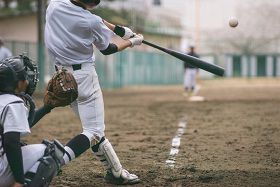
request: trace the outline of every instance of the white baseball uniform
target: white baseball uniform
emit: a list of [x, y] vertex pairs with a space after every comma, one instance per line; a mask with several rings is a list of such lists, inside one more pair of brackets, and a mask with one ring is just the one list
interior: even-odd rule
[[[0, 104], [1, 124], [4, 129], [3, 133], [12, 132], [20, 132], [22, 136], [30, 133], [29, 125], [27, 120], [28, 118], [28, 110], [25, 106], [22, 100], [18, 97], [14, 95], [8, 94], [0, 95]], [[32, 168], [33, 166], [36, 167], [36, 164], [39, 158], [43, 157], [46, 146], [43, 144], [35, 144], [22, 147], [22, 151], [23, 163], [24, 173], [31, 170], [36, 170], [36, 168]], [[14, 180], [12, 172], [9, 166], [7, 158], [5, 153], [4, 153], [2, 137], [0, 135], [0, 186], [9, 186], [13, 184]]]
[[[80, 119], [82, 124], [83, 129], [82, 133], [71, 139], [65, 146], [64, 164], [77, 157], [91, 147], [93, 152], [101, 162], [107, 171], [105, 179], [111, 183], [117, 184], [123, 181], [122, 183], [132, 184], [140, 182], [139, 177], [123, 169], [117, 156], [110, 142], [105, 138], [104, 107], [102, 92], [99, 83], [98, 77], [95, 68], [95, 56], [93, 52], [93, 44], [102, 52], [110, 48], [110, 40], [114, 32], [108, 28], [100, 17], [93, 14], [87, 10], [79, 2], [67, 0], [51, 0], [46, 13], [45, 42], [52, 60], [59, 68], [64, 68], [73, 73], [78, 85], [78, 99], [72, 103], [71, 106]], [[136, 45], [140, 45], [142, 41], [138, 39], [131, 43]]]
[[192, 89], [192, 88], [194, 89], [196, 85], [196, 79], [197, 69], [195, 68], [187, 68], [186, 70], [185, 68], [184, 79], [184, 84], [185, 88]]
[[7, 58], [12, 56], [12, 55], [11, 51], [7, 48], [3, 46], [1, 47], [0, 48], [0, 61], [1, 61]]
[[[105, 50], [108, 46], [113, 33], [103, 22], [101, 18], [73, 4], [68, 0], [52, 0], [49, 5], [46, 15], [45, 38], [45, 42], [52, 60], [56, 65], [67, 69], [72, 72], [78, 84], [78, 99], [71, 105], [76, 114], [79, 116], [83, 127], [83, 134], [86, 135], [91, 141], [96, 136], [103, 137], [105, 128], [104, 119], [104, 107], [102, 94], [99, 83], [98, 77], [94, 65], [95, 56], [93, 52], [93, 44], [100, 50]], [[72, 65], [81, 65], [80, 69], [74, 71]]]
[[[184, 77], [184, 87], [186, 91], [194, 91], [194, 90], [196, 86], [196, 76], [198, 72], [198, 68], [194, 67], [187, 62], [184, 62], [184, 70], [185, 68]], [[191, 49], [191, 50], [188, 54], [189, 55], [194, 57], [199, 58], [199, 55], [197, 54], [193, 51], [192, 50], [194, 50], [195, 49]]]

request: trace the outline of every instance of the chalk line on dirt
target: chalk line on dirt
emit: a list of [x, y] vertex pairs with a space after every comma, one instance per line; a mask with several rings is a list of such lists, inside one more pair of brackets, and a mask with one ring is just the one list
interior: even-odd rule
[[172, 140], [171, 144], [171, 148], [170, 151], [169, 156], [165, 163], [166, 163], [167, 166], [173, 168], [175, 166], [176, 160], [176, 156], [178, 155], [179, 151], [180, 144], [181, 142], [181, 138], [184, 133], [185, 129], [187, 125], [187, 122], [185, 120], [181, 120], [178, 125], [178, 129], [176, 134]]

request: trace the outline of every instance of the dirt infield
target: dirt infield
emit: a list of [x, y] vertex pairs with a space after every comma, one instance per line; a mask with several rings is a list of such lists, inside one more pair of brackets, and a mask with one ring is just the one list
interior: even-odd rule
[[[181, 86], [128, 88], [120, 90], [104, 91], [104, 95], [106, 115], [106, 131], [107, 137], [113, 145], [124, 167], [138, 175], [143, 180], [138, 186], [280, 186], [280, 79], [258, 79], [234, 80], [224, 80], [200, 81], [201, 88], [199, 95], [205, 97], [205, 102], [189, 102], [187, 98], [182, 95], [183, 90]], [[53, 181], [52, 186], [60, 187], [65, 186], [113, 186], [104, 183], [103, 178], [104, 171], [100, 164], [90, 151], [86, 153], [63, 168], [63, 173]], [[79, 120], [74, 115], [70, 108], [58, 108], [42, 120], [32, 131], [33, 136], [27, 138], [28, 143], [38, 143], [44, 138], [57, 139], [64, 143], [81, 131]], [[176, 158], [176, 163], [173, 169], [168, 168], [165, 163], [170, 151], [172, 138], [176, 135], [179, 121], [183, 118], [187, 118], [187, 126], [181, 138], [180, 150]], [[42, 103], [37, 99], [37, 105]]]

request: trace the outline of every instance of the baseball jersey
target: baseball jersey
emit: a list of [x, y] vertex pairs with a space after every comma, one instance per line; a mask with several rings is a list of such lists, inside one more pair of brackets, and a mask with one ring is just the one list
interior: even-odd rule
[[[4, 129], [3, 133], [12, 132], [20, 132], [22, 136], [23, 135], [30, 133], [30, 130], [28, 122], [28, 111], [27, 107], [25, 107], [23, 100], [18, 97], [14, 95], [8, 94], [2, 94], [4, 95], [0, 95], [0, 124]], [[2, 171], [1, 171], [3, 159], [3, 153], [4, 153], [2, 141], [2, 136], [0, 136], [0, 176]]]
[[9, 51], [11, 50], [9, 50], [5, 47], [1, 46], [3, 47], [0, 47], [0, 61], [4, 60], [5, 59], [12, 56], [12, 53]]
[[47, 47], [51, 57], [57, 65], [69, 65], [86, 63], [90, 62], [94, 62], [95, 58], [93, 51], [93, 44], [100, 50], [105, 50], [108, 46], [113, 33], [103, 22], [101, 18], [82, 8], [71, 3], [70, 0], [51, 0], [46, 12], [45, 40], [46, 47]]

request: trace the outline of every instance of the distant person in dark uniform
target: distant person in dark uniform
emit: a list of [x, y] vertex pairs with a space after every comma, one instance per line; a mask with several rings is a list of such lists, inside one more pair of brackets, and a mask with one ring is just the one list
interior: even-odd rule
[[[185, 91], [184, 95], [186, 95], [187, 96], [190, 91], [191, 93], [195, 90], [196, 86], [196, 75], [198, 74], [199, 70], [198, 68], [194, 67], [188, 63], [186, 62], [184, 62], [184, 71], [185, 69], [184, 78], [184, 85]], [[187, 54], [194, 57], [199, 58], [199, 55], [195, 52], [195, 48], [194, 46], [190, 46], [189, 48], [189, 52]]]

